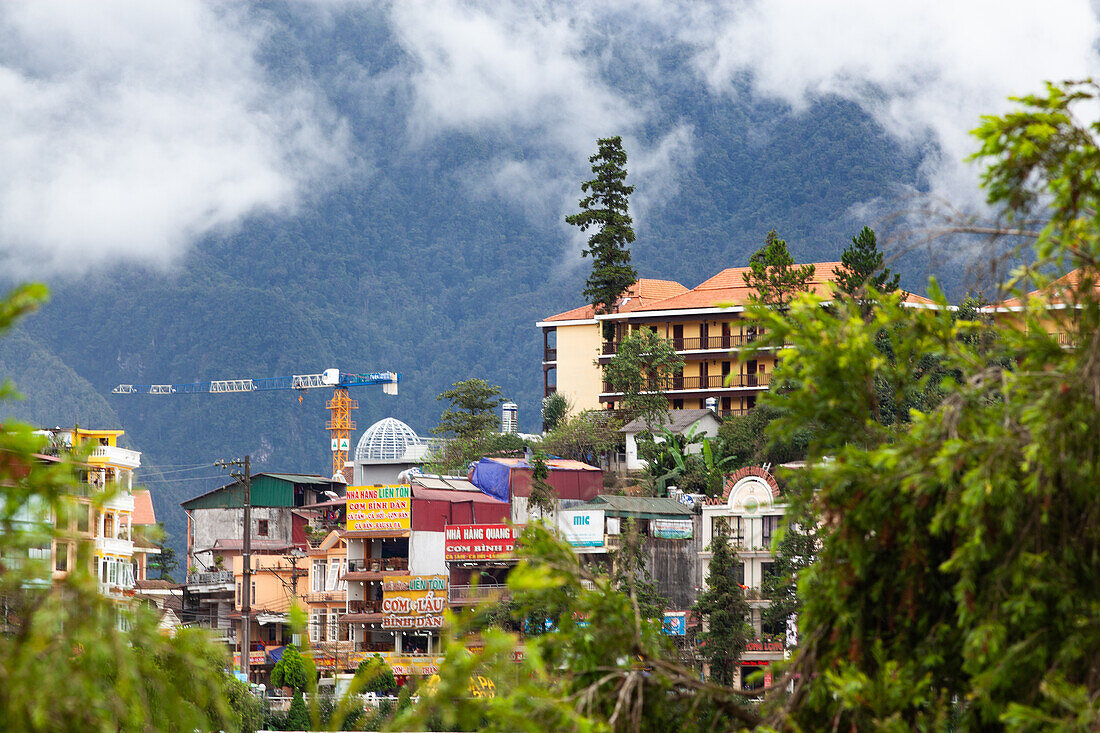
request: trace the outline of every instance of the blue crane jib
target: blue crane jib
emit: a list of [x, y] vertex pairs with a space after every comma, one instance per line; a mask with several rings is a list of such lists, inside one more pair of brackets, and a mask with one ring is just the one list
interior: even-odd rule
[[303, 390], [328, 387], [348, 387], [382, 385], [384, 393], [397, 395], [400, 374], [393, 372], [378, 372], [363, 374], [341, 372], [337, 369], [327, 369], [320, 373], [284, 376], [280, 377], [219, 380], [174, 384], [120, 384], [111, 391], [115, 394], [213, 394], [276, 390]]

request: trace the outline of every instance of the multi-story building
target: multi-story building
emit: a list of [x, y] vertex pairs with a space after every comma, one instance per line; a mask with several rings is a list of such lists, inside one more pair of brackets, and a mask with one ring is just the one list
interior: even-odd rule
[[[559, 393], [567, 397], [574, 411], [601, 408], [602, 376], [597, 360], [602, 352], [601, 326], [591, 305], [585, 305], [547, 318], [535, 324], [543, 334], [543, 355], [544, 395]], [[639, 279], [615, 305], [616, 314], [625, 314], [644, 306], [687, 292], [687, 288], [678, 282], [663, 280]]]
[[312, 543], [308, 553], [309, 566], [308, 589], [302, 598], [305, 603], [309, 616], [308, 632], [315, 665], [320, 669], [348, 670], [352, 668], [351, 661], [352, 646], [348, 625], [340, 622], [347, 613], [347, 584], [346, 575], [348, 571], [347, 542], [341, 529], [334, 529], [319, 543]]
[[[140, 465], [140, 453], [117, 445], [118, 438], [124, 434], [124, 430], [56, 429], [41, 432], [50, 438], [52, 452], [82, 456], [78, 465], [78, 489], [74, 494], [68, 526], [53, 540], [51, 549], [53, 578], [65, 577], [76, 561], [78, 543], [92, 541], [94, 569], [102, 593], [120, 600], [131, 593], [137, 579], [143, 576], [144, 554], [156, 549], [141, 544], [135, 561], [135, 545], [133, 540], [135, 501], [133, 487], [133, 473]], [[95, 493], [109, 493], [98, 512], [92, 505]], [[142, 516], [144, 520], [151, 511], [151, 500], [146, 507], [143, 496]]]
[[[717, 525], [725, 525], [740, 562], [740, 578], [750, 609], [750, 621], [756, 637], [748, 642], [741, 660], [741, 686], [745, 687], [750, 676], [762, 667], [768, 668], [773, 662], [784, 658], [787, 629], [770, 628], [763, 622], [763, 612], [769, 602], [763, 598], [761, 591], [764, 578], [770, 574], [774, 561], [772, 542], [783, 520], [787, 507], [776, 478], [762, 467], [744, 467], [728, 477], [721, 497], [710, 498], [702, 508], [702, 550], [699, 554], [701, 576], [705, 585], [712, 555], [710, 548]], [[765, 683], [769, 682], [769, 674], [765, 668]]]
[[[272, 584], [272, 592], [265, 595], [275, 605], [263, 606], [253, 597], [252, 655], [262, 665], [273, 661], [264, 655], [263, 647], [285, 643], [287, 596], [280, 589], [286, 573], [275, 569], [281, 561], [284, 567], [290, 562], [285, 558], [298, 557], [294, 587], [301, 581], [303, 593], [308, 564], [305, 560], [309, 544], [307, 530], [309, 522], [303, 508], [342, 498], [346, 487], [344, 483], [314, 475], [261, 473], [252, 475], [250, 495], [251, 531], [250, 541], [254, 572], [262, 570], [266, 578], [257, 584], [257, 590]], [[187, 550], [187, 582], [184, 594], [184, 612], [189, 622], [211, 629], [233, 648], [239, 645], [241, 623], [239, 586], [243, 572], [242, 558], [244, 534], [244, 492], [240, 483], [233, 482], [181, 503], [188, 517]]]
[[[673, 409], [705, 408], [707, 399], [714, 397], [720, 415], [741, 414], [753, 408], [760, 393], [768, 389], [776, 358], [773, 353], [759, 354], [750, 359], [740, 357], [740, 351], [760, 337], [760, 331], [744, 317], [745, 308], [755, 291], [743, 282], [747, 267], [727, 268], [690, 290], [676, 282], [644, 279], [638, 281], [615, 306], [612, 313], [597, 316], [589, 305], [548, 317], [535, 325], [542, 330], [544, 347], [543, 368], [545, 394], [562, 393], [570, 400], [574, 410], [616, 407], [622, 398], [603, 380], [601, 368], [614, 357], [621, 342], [631, 332], [648, 328], [668, 340], [684, 361], [683, 371], [671, 376], [663, 387]], [[814, 263], [815, 271], [807, 289], [823, 297], [831, 297], [837, 262]], [[907, 302], [928, 303], [927, 299], [910, 295]]]
[[348, 612], [342, 621], [348, 624], [356, 653], [385, 653], [388, 657], [433, 656], [439, 649], [438, 635], [444, 609], [448, 602], [449, 568], [445, 559], [445, 531], [448, 524], [502, 524], [510, 518], [509, 502], [492, 499], [466, 480], [454, 477], [412, 476], [409, 485], [349, 487], [346, 531], [348, 565], [347, 582]]

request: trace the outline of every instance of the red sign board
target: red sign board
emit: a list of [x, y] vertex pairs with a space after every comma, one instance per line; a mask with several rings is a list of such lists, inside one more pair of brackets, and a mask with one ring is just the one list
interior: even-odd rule
[[445, 561], [509, 559], [513, 556], [515, 540], [522, 531], [522, 527], [514, 527], [502, 524], [478, 524], [474, 525], [446, 525], [445, 530]]

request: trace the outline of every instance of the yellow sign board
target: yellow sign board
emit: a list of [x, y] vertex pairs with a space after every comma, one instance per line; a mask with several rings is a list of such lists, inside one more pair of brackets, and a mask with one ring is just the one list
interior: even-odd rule
[[353, 531], [406, 530], [410, 529], [411, 507], [411, 492], [409, 486], [397, 485], [395, 486], [363, 486], [347, 488], [346, 519], [346, 530]]
[[412, 576], [388, 578], [383, 582], [383, 594], [382, 609], [383, 615], [382, 628], [409, 629], [442, 628], [443, 612], [447, 602], [447, 577], [442, 575], [434, 576]]

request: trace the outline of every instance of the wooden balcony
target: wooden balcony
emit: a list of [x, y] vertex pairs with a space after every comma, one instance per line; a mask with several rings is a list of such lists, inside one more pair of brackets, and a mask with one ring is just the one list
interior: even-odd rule
[[405, 558], [370, 558], [372, 559], [349, 560], [348, 565], [348, 572], [381, 572], [404, 571], [408, 571], [408, 560]]
[[544, 362], [555, 362], [557, 359], [557, 349], [555, 348], [546, 347], [544, 350]]

